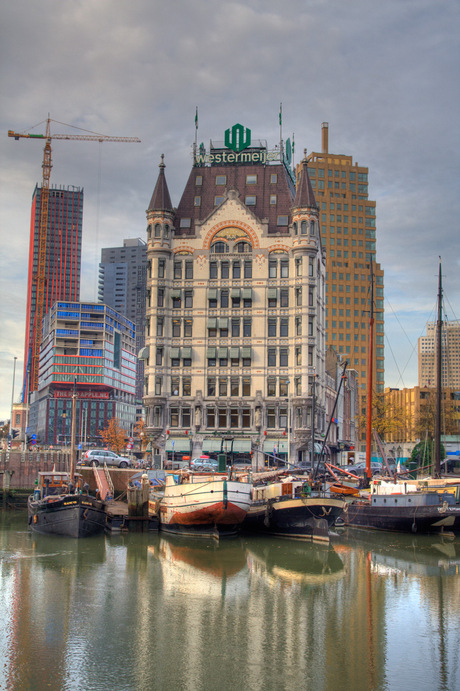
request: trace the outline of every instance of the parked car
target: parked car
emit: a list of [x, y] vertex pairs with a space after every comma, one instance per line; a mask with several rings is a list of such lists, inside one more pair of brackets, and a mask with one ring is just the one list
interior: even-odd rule
[[[344, 469], [348, 471], [357, 475], [364, 475], [366, 470], [366, 462], [362, 461], [352, 465], [344, 466]], [[385, 465], [383, 462], [375, 461], [371, 461], [371, 471], [372, 475], [388, 475], [388, 473]], [[388, 461], [388, 463], [391, 474], [397, 473], [397, 465], [392, 461]]]
[[201, 456], [201, 457], [190, 460], [190, 469], [195, 470], [207, 470], [214, 471], [218, 469], [218, 462], [206, 456]]
[[130, 459], [125, 457], [120, 456], [115, 453], [114, 452], [102, 449], [92, 449], [85, 452], [79, 464], [82, 466], [97, 466], [105, 464], [108, 466], [115, 466], [121, 468], [131, 467], [132, 463]]

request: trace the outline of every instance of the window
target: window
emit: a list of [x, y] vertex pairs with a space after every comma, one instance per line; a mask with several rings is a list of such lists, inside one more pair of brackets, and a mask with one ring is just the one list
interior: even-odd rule
[[180, 309], [181, 305], [181, 300], [180, 293], [179, 291], [179, 295], [172, 295], [172, 305], [173, 309]]
[[232, 428], [236, 428], [239, 426], [238, 421], [238, 408], [231, 408], [230, 411], [230, 427]]
[[221, 262], [221, 277], [222, 279], [226, 279], [229, 278], [229, 262], [225, 261], [223, 262]]
[[195, 181], [196, 186], [201, 186], [203, 183], [203, 176], [199, 175], [197, 175]]
[[251, 337], [252, 333], [252, 319], [250, 318], [244, 318], [243, 321], [243, 337]]
[[295, 298], [296, 306], [302, 306], [302, 289], [301, 287], [297, 287], [295, 290]]
[[277, 218], [277, 226], [281, 227], [282, 226], [287, 226], [288, 224], [288, 216], [286, 215], [279, 215]]
[[214, 199], [214, 206], [217, 206], [222, 203], [225, 199], [225, 197], [220, 195], [216, 195]]
[[296, 366], [300, 366], [302, 363], [301, 352], [301, 348], [300, 346], [296, 346], [295, 351], [295, 362]]
[[272, 429], [276, 427], [276, 409], [274, 408], [267, 408], [267, 428], [271, 428]]
[[193, 291], [191, 290], [185, 290], [184, 293], [184, 307], [187, 308], [192, 308], [193, 306]]
[[280, 348], [279, 355], [279, 361], [280, 367], [287, 367], [288, 365], [288, 349], [286, 348]]
[[227, 289], [223, 289], [222, 291], [221, 289], [220, 302], [221, 308], [228, 308], [229, 304], [229, 292]]
[[289, 305], [289, 289], [285, 288], [281, 288], [283, 289], [280, 289], [280, 307], [288, 307]]
[[221, 254], [225, 253], [229, 251], [228, 245], [224, 242], [220, 241], [214, 243], [211, 247], [211, 252], [217, 254]]
[[288, 409], [284, 407], [279, 409], [279, 427], [287, 429], [288, 423]]
[[184, 337], [187, 338], [191, 338], [192, 336], [192, 319], [184, 319]]
[[185, 396], [191, 396], [191, 377], [186, 376], [188, 377], [183, 377], [182, 384], [182, 395]]
[[268, 377], [267, 382], [267, 396], [270, 397], [275, 397], [276, 395], [276, 377]]
[[280, 337], [288, 337], [288, 325], [289, 321], [288, 318], [281, 318], [280, 321]]
[[156, 361], [155, 361], [157, 366], [161, 366], [163, 363], [163, 348], [161, 347], [157, 347], [156, 350]]
[[234, 261], [232, 267], [232, 278], [237, 279], [241, 278], [241, 265], [239, 261]]
[[217, 262], [213, 261], [211, 261], [209, 266], [210, 268], [210, 279], [216, 279], [218, 278], [217, 267]]
[[271, 195], [270, 196], [270, 205], [276, 205], [277, 201], [277, 195], [273, 194]]
[[164, 296], [165, 292], [164, 288], [158, 288], [157, 297], [157, 306], [159, 307], [163, 307], [164, 305]]
[[207, 396], [215, 396], [216, 394], [216, 378], [214, 377], [208, 377], [207, 384]]
[[251, 381], [250, 377], [243, 377], [242, 382], [242, 396], [245, 397], [249, 397], [251, 394]]
[[246, 176], [246, 184], [257, 184], [257, 174], [249, 174], [247, 175]]
[[185, 263], [185, 279], [193, 279], [193, 260], [186, 260]]
[[276, 348], [268, 348], [267, 351], [267, 366], [270, 367], [276, 367]]
[[196, 207], [200, 207], [201, 205], [201, 196], [195, 196], [194, 199], [194, 206]]
[[284, 259], [280, 261], [280, 276], [281, 278], [285, 278], [289, 277], [289, 261]]
[[172, 322], [172, 336], [175, 337], [180, 337], [181, 335], [181, 320], [179, 319], [173, 319]]
[[275, 338], [277, 335], [277, 319], [275, 318], [268, 318], [268, 325], [267, 334], [268, 338]]
[[215, 409], [211, 407], [207, 407], [206, 409], [207, 427], [210, 428], [214, 428], [215, 426]]
[[272, 184], [276, 184], [277, 182], [277, 174], [271, 174], [270, 177], [270, 183]]
[[277, 276], [277, 260], [274, 260], [270, 259], [269, 262], [269, 278], [276, 278]]
[[156, 333], [157, 337], [163, 337], [164, 333], [164, 318], [162, 317], [158, 317], [157, 320], [157, 326]]
[[302, 276], [302, 257], [298, 257], [295, 261], [295, 270], [296, 276]]
[[160, 224], [156, 224], [154, 230], [154, 234], [155, 238], [160, 238], [161, 236], [161, 228]]
[[179, 425], [179, 410], [177, 407], [173, 407], [171, 408], [170, 409], [170, 427], [178, 427]]
[[227, 180], [226, 175], [217, 175], [216, 178], [216, 185], [226, 185]]
[[[190, 228], [191, 226], [191, 218], [181, 218], [180, 221], [180, 228]], [[166, 227], [165, 230], [165, 237], [167, 237], [166, 232]]]
[[246, 195], [245, 200], [245, 204], [248, 206], [252, 206], [256, 205], [256, 196], [252, 195]]
[[233, 318], [231, 321], [231, 333], [232, 337], [239, 337], [240, 335], [240, 319], [238, 318]]
[[164, 278], [165, 276], [165, 260], [163, 259], [159, 259], [158, 262], [158, 278]]
[[238, 397], [239, 395], [239, 378], [237, 377], [231, 377], [230, 384], [230, 396], [234, 397]]
[[[188, 407], [186, 407], [182, 409], [182, 427], [185, 428], [189, 428], [191, 424], [191, 409]], [[186, 394], [189, 395], [191, 394]]]
[[174, 396], [179, 396], [179, 390], [180, 378], [178, 377], [171, 377], [171, 395]]
[[300, 316], [296, 316], [298, 317], [295, 317], [295, 332], [297, 336], [301, 336], [302, 334], [302, 319]]
[[162, 393], [162, 384], [163, 378], [159, 376], [156, 376], [155, 379], [155, 395], [161, 395]]
[[226, 428], [227, 426], [227, 410], [224, 408], [219, 408], [218, 411], [218, 427], [221, 428]]
[[242, 428], [249, 428], [250, 426], [250, 409], [246, 408], [242, 408]]
[[219, 396], [227, 396], [227, 378], [225, 377], [220, 377], [219, 380]]
[[244, 278], [252, 278], [252, 262], [251, 260], [248, 260], [244, 261]]

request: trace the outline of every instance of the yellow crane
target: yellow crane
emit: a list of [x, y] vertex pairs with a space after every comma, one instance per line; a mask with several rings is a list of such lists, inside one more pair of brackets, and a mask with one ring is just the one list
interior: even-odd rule
[[32, 279], [36, 286], [36, 301], [32, 340], [32, 349], [30, 361], [29, 391], [34, 391], [38, 389], [38, 377], [41, 324], [43, 316], [45, 289], [45, 279], [49, 198], [49, 184], [52, 166], [51, 153], [51, 140], [70, 140], [106, 142], [140, 143], [140, 139], [136, 137], [120, 137], [108, 136], [96, 133], [78, 134], [51, 134], [50, 123], [59, 121], [53, 121], [48, 117], [46, 121], [46, 134], [20, 133], [10, 130], [7, 135], [17, 140], [21, 138], [45, 140], [43, 163], [43, 174], [39, 216], [38, 253], [37, 270]]

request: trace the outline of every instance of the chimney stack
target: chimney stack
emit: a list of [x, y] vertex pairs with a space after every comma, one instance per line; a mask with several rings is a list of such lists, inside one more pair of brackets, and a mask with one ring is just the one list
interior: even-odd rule
[[322, 153], [327, 154], [328, 152], [328, 122], [323, 122], [322, 125]]

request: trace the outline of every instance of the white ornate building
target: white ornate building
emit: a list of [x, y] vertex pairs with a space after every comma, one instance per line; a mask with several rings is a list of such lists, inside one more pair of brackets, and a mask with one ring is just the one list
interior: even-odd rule
[[321, 243], [318, 212], [304, 157], [297, 183], [291, 166], [289, 141], [270, 150], [262, 140], [252, 144], [250, 130], [237, 124], [225, 132], [225, 143], [211, 143], [209, 151], [195, 149], [192, 169], [177, 210], [172, 207], [163, 160], [147, 213], [147, 255], [148, 259], [146, 345], [140, 355], [145, 361], [145, 392], [146, 425], [153, 453], [194, 457], [203, 453], [232, 452], [234, 460], [251, 460], [259, 468], [272, 454], [295, 461], [308, 458], [311, 441], [312, 419], [312, 382], [315, 377], [315, 430], [318, 440], [325, 431], [325, 258]]

